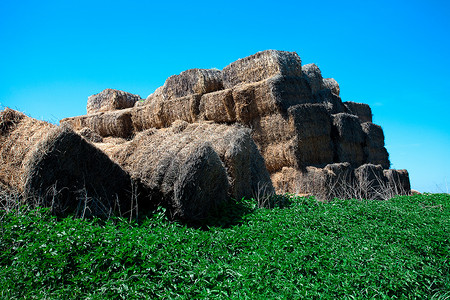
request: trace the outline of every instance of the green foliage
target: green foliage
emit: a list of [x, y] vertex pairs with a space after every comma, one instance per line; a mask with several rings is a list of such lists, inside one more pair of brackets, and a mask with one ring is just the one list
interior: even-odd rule
[[185, 299], [211, 298], [256, 299], [338, 298], [361, 299], [377, 298], [406, 299], [450, 299], [450, 195], [440, 194], [426, 195], [397, 197], [387, 201], [338, 200], [328, 203], [320, 203], [311, 198], [293, 198], [289, 204], [271, 209], [257, 208], [254, 202], [243, 200], [223, 209], [223, 215], [216, 215], [209, 225], [189, 226], [167, 221], [163, 209], [139, 223], [134, 223], [118, 218], [106, 221], [69, 218], [58, 220], [46, 210], [34, 210], [22, 214], [0, 213], [0, 299], [28, 298], [67, 299], [79, 298], [88, 299], [180, 298]]

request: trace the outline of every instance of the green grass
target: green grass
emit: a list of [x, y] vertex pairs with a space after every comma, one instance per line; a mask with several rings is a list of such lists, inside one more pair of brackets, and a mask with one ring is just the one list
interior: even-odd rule
[[210, 227], [188, 226], [168, 221], [162, 211], [138, 224], [117, 218], [107, 221], [66, 218], [59, 221], [45, 210], [36, 210], [21, 214], [0, 214], [0, 298], [91, 299], [179, 298], [190, 299], [204, 298], [219, 299], [296, 299], [300, 298], [329, 299], [341, 298], [356, 299], [450, 299], [450, 196], [441, 193], [405, 197], [399, 197], [386, 201], [337, 200], [330, 203], [319, 203], [309, 198], [295, 198], [286, 208], [256, 209], [250, 201], [243, 201], [228, 209], [231, 215], [216, 218]]

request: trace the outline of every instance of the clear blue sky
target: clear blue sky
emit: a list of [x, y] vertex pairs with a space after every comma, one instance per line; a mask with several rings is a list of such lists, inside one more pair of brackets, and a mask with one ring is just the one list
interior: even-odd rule
[[450, 2], [433, 0], [411, 1], [161, 1], [40, 1], [1, 0], [0, 5], [0, 104], [22, 111], [31, 116], [56, 123], [62, 118], [85, 114], [87, 97], [108, 88], [120, 89], [146, 97], [165, 81], [167, 77], [191, 68], [221, 68], [238, 59], [266, 49], [296, 51], [305, 63], [317, 63], [325, 77], [333, 77], [340, 83], [342, 100], [368, 103], [372, 108], [375, 123], [383, 127], [393, 168], [409, 170], [413, 189], [431, 192], [447, 192], [450, 188]]

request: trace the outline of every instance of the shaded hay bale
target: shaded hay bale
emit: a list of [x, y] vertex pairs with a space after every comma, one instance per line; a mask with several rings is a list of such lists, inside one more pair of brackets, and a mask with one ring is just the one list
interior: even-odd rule
[[386, 177], [389, 188], [397, 195], [410, 195], [411, 193], [411, 187], [410, 183], [409, 174], [407, 170], [401, 169], [403, 170], [388, 169], [383, 171], [385, 176]]
[[370, 107], [368, 104], [351, 102], [343, 102], [343, 103], [350, 113], [357, 116], [360, 120], [361, 123], [368, 122], [372, 122], [372, 112]]
[[364, 147], [365, 162], [368, 163], [373, 164], [380, 165], [385, 169], [389, 169], [390, 165], [389, 155], [388, 152], [385, 147], [374, 148], [372, 147]]
[[87, 108], [87, 114], [90, 114], [99, 112], [110, 111], [119, 109], [123, 109], [133, 107], [141, 98], [140, 96], [129, 93], [123, 91], [111, 89], [106, 89], [101, 92], [92, 96], [88, 97]]
[[84, 127], [84, 128], [76, 132], [83, 137], [88, 141], [92, 142], [93, 143], [98, 143], [103, 141], [103, 138], [97, 133], [88, 127]]
[[117, 111], [103, 112], [82, 116], [80, 116], [62, 119], [60, 125], [67, 124], [74, 130], [81, 130], [86, 127], [103, 137], [111, 136], [116, 137], [129, 138], [133, 133], [133, 127], [131, 115], [133, 109], [131, 108]]
[[385, 139], [383, 131], [381, 127], [381, 126], [374, 124], [370, 122], [366, 122], [361, 124], [361, 127], [363, 131], [365, 136], [364, 138], [364, 142], [365, 146], [371, 147], [374, 148], [379, 148], [384, 147], [385, 143]]
[[199, 109], [199, 120], [208, 120], [213, 121], [219, 123], [231, 123], [236, 121], [235, 106], [231, 89], [227, 89], [221, 91], [213, 92], [202, 95], [200, 102]]
[[383, 168], [381, 165], [365, 164], [355, 169], [355, 173], [356, 183], [357, 188], [360, 192], [362, 198], [367, 199], [374, 199], [383, 200], [386, 186], [386, 178], [384, 175]]
[[13, 130], [2, 136], [3, 142], [0, 151], [1, 166], [0, 181], [6, 186], [24, 195], [24, 200], [33, 205], [49, 206], [56, 215], [66, 215], [70, 213], [88, 216], [106, 216], [120, 210], [124, 215], [131, 210], [129, 191], [132, 185], [130, 177], [117, 165], [112, 162], [108, 157], [66, 126], [58, 127], [48, 123], [30, 118], [17, 113], [22, 118]]
[[327, 89], [331, 91], [334, 95], [339, 96], [340, 94], [340, 88], [338, 82], [333, 78], [324, 78], [323, 81], [323, 86]]
[[356, 116], [344, 113], [340, 113], [332, 115], [333, 123], [331, 135], [332, 135], [335, 148], [335, 154], [334, 158], [335, 162], [348, 162], [355, 166], [359, 166], [363, 164], [365, 160], [363, 146], [365, 139], [364, 134], [358, 119]]
[[289, 107], [299, 104], [308, 103], [314, 101], [311, 94], [307, 88], [305, 80], [300, 77], [276, 75], [265, 80], [254, 83], [240, 85], [233, 88], [233, 98], [235, 105], [236, 113], [236, 117], [238, 121], [245, 124], [249, 124], [252, 120], [258, 117], [262, 117], [274, 113], [286, 113]]
[[302, 66], [302, 74], [303, 78], [305, 78], [308, 83], [312, 93], [315, 94], [320, 91], [326, 88], [321, 72], [317, 65], [316, 65], [312, 63], [311, 64], [307, 64]]
[[240, 84], [249, 84], [267, 79], [275, 75], [296, 76], [301, 77], [301, 60], [297, 53], [293, 52], [270, 50], [266, 50], [238, 60], [228, 65], [222, 71], [224, 88], [231, 88]]

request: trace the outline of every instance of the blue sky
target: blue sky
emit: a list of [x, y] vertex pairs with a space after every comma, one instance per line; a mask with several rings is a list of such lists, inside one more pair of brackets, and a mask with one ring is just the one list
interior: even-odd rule
[[446, 1], [254, 1], [79, 1], [24, 1], [2, 0], [0, 4], [0, 104], [22, 111], [33, 117], [57, 123], [61, 118], [85, 114], [87, 97], [108, 88], [120, 89], [146, 97], [165, 81], [167, 77], [191, 68], [221, 68], [238, 59], [266, 49], [296, 51], [304, 64], [316, 62], [325, 77], [333, 77], [340, 83], [342, 101], [367, 102], [372, 108], [375, 123], [383, 127], [392, 167], [409, 171], [413, 189], [429, 192], [447, 192], [450, 188], [450, 57], [450, 3]]

